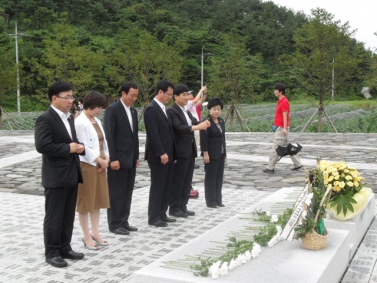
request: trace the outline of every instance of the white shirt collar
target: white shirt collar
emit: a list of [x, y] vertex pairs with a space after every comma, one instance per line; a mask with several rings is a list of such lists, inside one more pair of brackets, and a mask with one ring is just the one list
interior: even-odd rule
[[130, 107], [132, 106], [127, 106], [122, 100], [121, 98], [120, 100], [121, 102], [125, 108], [126, 109], [130, 110]]
[[57, 113], [62, 120], [64, 119], [66, 120], [70, 118], [71, 114], [68, 112], [69, 113], [65, 113], [58, 109], [52, 105], [51, 106]]
[[163, 103], [159, 101], [155, 98], [154, 97], [154, 101], [156, 101], [159, 106], [164, 110], [165, 109], [165, 105]]

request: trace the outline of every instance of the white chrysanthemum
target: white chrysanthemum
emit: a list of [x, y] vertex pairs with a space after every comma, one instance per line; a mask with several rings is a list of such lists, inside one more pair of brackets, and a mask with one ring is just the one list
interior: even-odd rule
[[248, 261], [251, 259], [251, 252], [250, 251], [246, 251], [245, 254], [247, 262]]
[[271, 212], [270, 211], [266, 211], [266, 216], [270, 216], [271, 214]]
[[231, 270], [233, 270], [236, 266], [235, 267], [235, 263], [234, 259], [230, 259], [232, 260], [230, 261], [228, 269]]
[[229, 263], [226, 262], [222, 263], [222, 264], [219, 270], [219, 275], [222, 275], [220, 276], [228, 274], [228, 264]]
[[270, 221], [271, 223], [275, 223], [278, 222], [278, 217], [275, 213], [273, 216], [272, 214]]

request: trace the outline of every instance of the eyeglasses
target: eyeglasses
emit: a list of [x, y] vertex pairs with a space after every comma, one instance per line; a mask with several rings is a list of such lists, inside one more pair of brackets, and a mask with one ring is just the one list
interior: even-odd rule
[[170, 97], [174, 96], [173, 95], [172, 93], [170, 94], [166, 92], [164, 93]]
[[66, 100], [75, 101], [75, 98], [73, 97], [64, 97], [56, 96], [56, 97]]

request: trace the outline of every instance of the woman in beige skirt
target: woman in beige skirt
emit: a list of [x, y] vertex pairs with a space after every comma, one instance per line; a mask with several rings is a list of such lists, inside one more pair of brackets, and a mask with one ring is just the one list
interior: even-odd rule
[[[84, 111], [75, 119], [75, 127], [78, 139], [81, 142], [85, 144], [85, 155], [80, 156], [80, 161], [83, 177], [83, 184], [79, 184], [77, 200], [77, 211], [79, 214], [79, 221], [84, 235], [82, 239], [85, 248], [92, 250], [99, 250], [99, 246], [108, 246], [107, 242], [103, 240], [99, 234], [99, 228], [100, 208], [104, 209], [109, 208], [109, 196], [106, 172], [109, 162], [109, 153], [104, 131], [100, 121], [97, 117], [100, 113], [102, 109], [106, 104], [106, 99], [104, 95], [96, 91], [91, 91], [84, 97], [83, 104]], [[89, 217], [91, 225], [91, 234], [89, 228]]]

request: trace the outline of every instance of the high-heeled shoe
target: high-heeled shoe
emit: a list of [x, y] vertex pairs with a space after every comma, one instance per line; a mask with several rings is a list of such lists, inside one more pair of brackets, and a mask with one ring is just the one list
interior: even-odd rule
[[83, 237], [82, 240], [82, 241], [84, 245], [84, 248], [91, 250], [98, 250], [101, 249], [97, 246], [99, 245], [91, 246], [87, 245], [87, 244], [84, 239]]
[[91, 235], [92, 239], [96, 242], [98, 246], [109, 246], [108, 242], [106, 241], [101, 242], [101, 243], [95, 239], [93, 235]]

